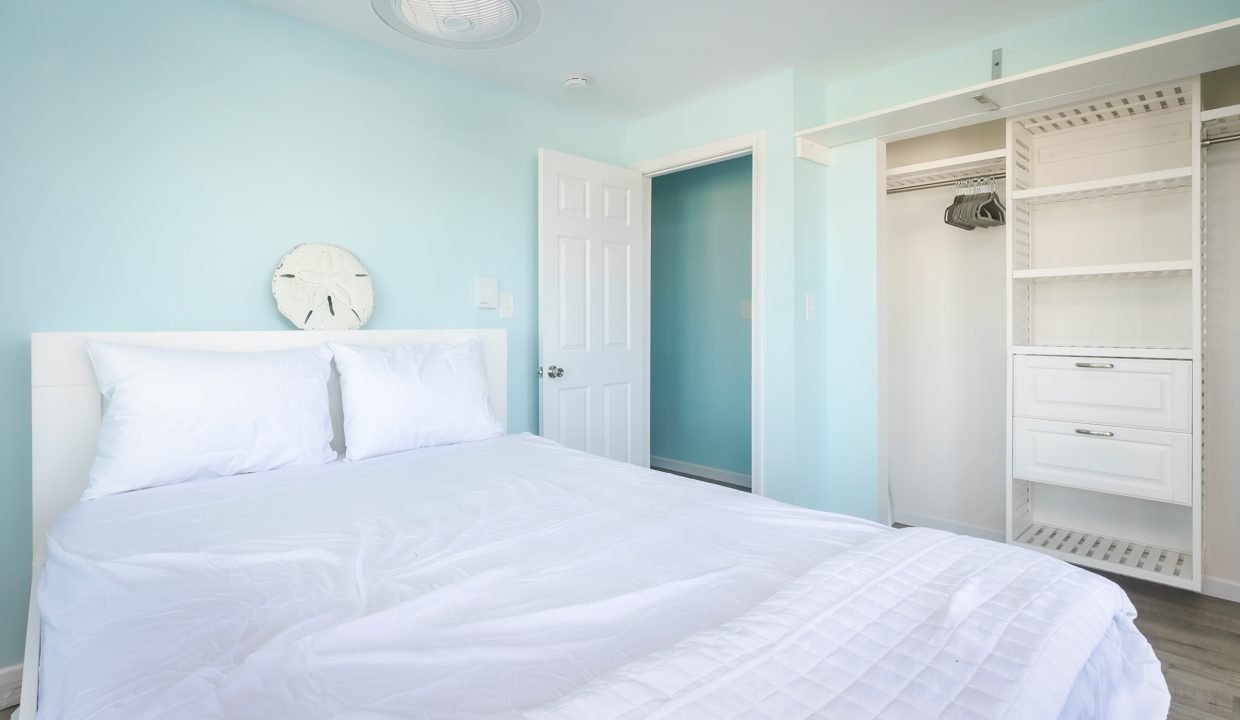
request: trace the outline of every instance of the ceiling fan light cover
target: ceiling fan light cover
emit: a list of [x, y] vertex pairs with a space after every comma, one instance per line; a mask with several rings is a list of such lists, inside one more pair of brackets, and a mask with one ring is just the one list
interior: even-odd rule
[[514, 0], [372, 0], [372, 5], [381, 19], [398, 32], [418, 40], [443, 47], [481, 49], [500, 47], [514, 43], [530, 34], [537, 26], [541, 15], [536, 0], [526, 0], [520, 5]]

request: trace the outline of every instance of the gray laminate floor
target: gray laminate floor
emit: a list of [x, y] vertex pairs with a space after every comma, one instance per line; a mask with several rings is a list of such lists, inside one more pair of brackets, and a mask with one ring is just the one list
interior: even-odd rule
[[1138, 611], [1137, 626], [1149, 640], [1160, 660], [1172, 694], [1171, 720], [1227, 719], [1240, 720], [1240, 604], [1133, 579], [1107, 575], [1126, 590]]

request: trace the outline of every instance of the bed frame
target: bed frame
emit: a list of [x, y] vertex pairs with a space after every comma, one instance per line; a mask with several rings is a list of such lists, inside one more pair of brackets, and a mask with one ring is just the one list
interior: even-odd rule
[[[47, 531], [54, 520], [81, 497], [94, 456], [104, 406], [83, 340], [88, 339], [151, 347], [240, 352], [300, 348], [332, 341], [354, 344], [377, 345], [428, 343], [456, 343], [477, 337], [483, 343], [491, 404], [497, 419], [507, 428], [507, 331], [503, 329], [471, 329], [463, 330], [412, 330], [317, 332], [290, 331], [224, 332], [62, 333], [34, 333], [31, 337], [33, 555], [32, 578], [21, 700], [16, 720], [33, 720], [38, 696], [40, 621], [36, 601], [36, 590], [45, 558]], [[342, 418], [338, 377], [333, 369], [329, 390], [335, 449], [343, 451]]]

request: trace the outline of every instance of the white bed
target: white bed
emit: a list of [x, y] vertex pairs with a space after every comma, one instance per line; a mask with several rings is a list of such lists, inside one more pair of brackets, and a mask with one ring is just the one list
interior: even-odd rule
[[520, 435], [345, 463], [193, 482], [101, 498], [73, 506], [53, 525], [40, 590], [42, 649], [38, 718], [301, 718], [762, 718], [1151, 718], [1165, 716], [1169, 698], [1157, 661], [1132, 623], [1133, 610], [1118, 587], [1092, 574], [1017, 548], [930, 531], [894, 530], [857, 519], [812, 511], [571, 451], [537, 437]]

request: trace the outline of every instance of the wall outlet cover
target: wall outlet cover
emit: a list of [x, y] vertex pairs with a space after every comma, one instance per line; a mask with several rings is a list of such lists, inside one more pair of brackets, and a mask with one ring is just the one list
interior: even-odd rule
[[499, 303], [498, 279], [494, 277], [485, 276], [481, 276], [476, 279], [477, 306], [481, 309], [494, 309], [498, 307]]

